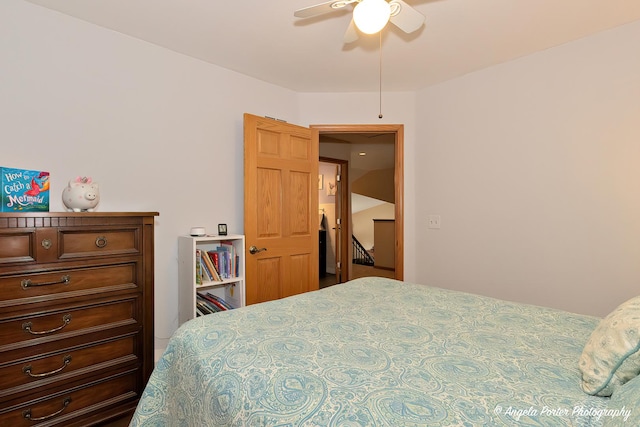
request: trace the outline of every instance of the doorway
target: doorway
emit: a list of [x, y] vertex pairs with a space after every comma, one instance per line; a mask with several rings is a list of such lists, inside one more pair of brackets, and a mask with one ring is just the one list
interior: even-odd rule
[[[337, 249], [328, 251], [328, 256], [336, 256], [336, 275], [329, 271], [320, 283], [330, 283], [333, 275], [335, 284], [366, 275], [389, 277], [403, 280], [403, 125], [313, 125], [309, 127], [319, 130], [320, 162], [338, 163], [342, 162], [343, 175], [348, 175], [349, 179], [343, 179], [336, 195], [340, 196], [340, 190], [345, 191], [341, 208], [346, 214], [342, 219], [341, 224], [328, 223], [341, 214], [329, 215], [321, 211], [327, 221], [324, 225], [328, 235], [337, 240], [331, 242], [327, 236], [327, 245]], [[365, 224], [373, 230], [374, 223], [383, 225], [392, 231], [377, 234], [390, 236], [385, 249], [379, 239], [379, 265], [368, 268], [359, 263], [353, 263], [353, 240], [357, 240], [356, 233], [362, 234], [362, 218]], [[365, 232], [363, 249], [375, 258], [376, 247], [373, 243], [373, 237]], [[354, 207], [361, 204], [379, 207], [368, 209], [363, 213], [352, 213], [352, 198]], [[373, 212], [384, 218], [365, 219]], [[383, 250], [391, 260], [383, 263]], [[333, 229], [340, 226], [342, 233], [334, 233]], [[363, 182], [368, 184], [368, 190], [363, 189]]]

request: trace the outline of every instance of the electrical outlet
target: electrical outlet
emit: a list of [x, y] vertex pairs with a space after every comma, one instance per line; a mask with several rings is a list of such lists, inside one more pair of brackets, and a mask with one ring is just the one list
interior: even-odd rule
[[428, 218], [428, 228], [433, 229], [440, 229], [441, 227], [441, 216], [439, 215], [429, 215]]

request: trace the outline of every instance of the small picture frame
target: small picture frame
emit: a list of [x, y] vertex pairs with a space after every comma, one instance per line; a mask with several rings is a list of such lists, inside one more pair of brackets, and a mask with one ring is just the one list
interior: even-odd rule
[[227, 224], [218, 224], [218, 235], [222, 236], [226, 236], [227, 234]]
[[327, 184], [326, 194], [329, 196], [334, 196], [336, 195], [337, 187], [336, 183], [334, 182], [328, 181]]

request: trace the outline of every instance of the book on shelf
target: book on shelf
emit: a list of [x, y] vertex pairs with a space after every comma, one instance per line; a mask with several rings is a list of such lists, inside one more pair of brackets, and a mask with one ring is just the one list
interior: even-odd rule
[[216, 313], [220, 311], [225, 311], [218, 306], [212, 303], [198, 294], [196, 297], [196, 304], [197, 308], [198, 306], [204, 311], [211, 313]]
[[230, 265], [230, 252], [228, 248], [220, 246], [214, 250], [208, 251], [208, 254], [221, 279], [229, 279], [237, 276], [235, 274], [231, 274]]
[[221, 246], [228, 254], [226, 255], [228, 263], [227, 272], [230, 278], [239, 277], [239, 255], [232, 241], [222, 241]]
[[197, 285], [201, 285], [202, 283], [202, 269], [201, 252], [200, 250], [196, 250], [195, 267], [195, 280]]
[[221, 277], [219, 265], [218, 254], [219, 253], [215, 250], [208, 250], [207, 253], [212, 261], [214, 267], [218, 273], [219, 276]]
[[225, 311], [235, 309], [232, 305], [228, 303], [222, 298], [216, 295], [209, 292], [197, 292], [196, 299], [198, 303], [202, 304], [211, 312]]
[[215, 303], [216, 305], [221, 306], [225, 310], [230, 310], [234, 309], [234, 307], [222, 298], [210, 292], [201, 292], [200, 294], [205, 298]]
[[235, 277], [239, 277], [240, 276], [239, 269], [240, 262], [239, 259], [239, 255], [236, 255], [235, 258], [234, 273]]
[[200, 268], [201, 266], [203, 284], [206, 278], [206, 281], [213, 281], [214, 277], [212, 272], [206, 261], [207, 255], [206, 257], [206, 252], [201, 250], [196, 250], [199, 252], [200, 256], [199, 255], [200, 261]]
[[217, 253], [216, 259], [218, 260], [218, 264], [217, 264], [220, 274], [223, 279], [227, 279], [226, 271], [226, 267], [225, 254], [224, 250], [219, 247], [216, 250], [216, 255]]
[[207, 301], [204, 303], [220, 311], [225, 311], [229, 309], [224, 305], [220, 303], [217, 299], [213, 298], [209, 295], [201, 293], [199, 293], [199, 296], [205, 300]]
[[201, 251], [202, 263], [206, 269], [208, 274], [211, 281], [222, 281], [222, 280], [212, 260], [208, 251]]
[[224, 279], [229, 279], [238, 277], [238, 273], [239, 255], [238, 255], [235, 247], [231, 241], [222, 241], [218, 247], [213, 251], [208, 251], [220, 275]]
[[205, 304], [200, 301], [196, 301], [196, 305], [197, 309], [198, 310], [202, 313], [206, 315], [206, 314], [210, 314], [216, 312], [214, 311], [213, 311]]

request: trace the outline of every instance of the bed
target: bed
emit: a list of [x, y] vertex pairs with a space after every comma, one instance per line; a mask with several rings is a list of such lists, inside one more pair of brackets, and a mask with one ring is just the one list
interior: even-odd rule
[[[612, 405], [612, 398], [587, 394], [581, 387], [582, 377], [578, 363], [586, 343], [602, 319], [383, 278], [363, 278], [310, 293], [197, 318], [184, 324], [174, 335], [149, 380], [130, 425], [135, 426], [515, 426], [598, 426], [626, 422], [634, 414], [610, 412], [615, 408], [624, 412], [625, 400]], [[620, 394], [631, 402], [639, 395], [640, 381], [633, 390]]]

